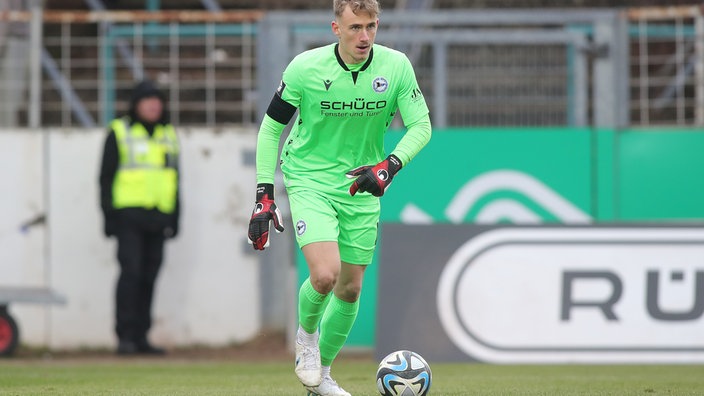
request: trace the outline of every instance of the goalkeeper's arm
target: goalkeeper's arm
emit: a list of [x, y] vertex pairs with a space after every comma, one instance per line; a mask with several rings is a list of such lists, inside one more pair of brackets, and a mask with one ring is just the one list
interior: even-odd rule
[[254, 209], [249, 223], [248, 240], [256, 250], [262, 250], [269, 245], [269, 231], [270, 221], [274, 222], [275, 229], [279, 232], [283, 231], [281, 214], [274, 201], [274, 177], [278, 155], [278, 144], [283, 130], [295, 112], [296, 108], [282, 100], [279, 95], [275, 94], [261, 124], [257, 138], [256, 163], [257, 190]]
[[390, 185], [396, 173], [406, 164], [426, 145], [430, 138], [431, 134], [431, 126], [428, 114], [409, 126], [408, 130], [393, 152], [384, 160], [375, 165], [364, 165], [349, 171], [346, 175], [349, 178], [356, 178], [349, 190], [350, 195], [354, 196], [358, 192], [368, 192], [375, 196], [382, 197]]
[[415, 122], [405, 126], [407, 127], [407, 131], [391, 153], [401, 160], [402, 166], [406, 166], [420, 151], [429, 141], [432, 133], [432, 128], [429, 115], [427, 114]]
[[281, 98], [281, 94], [278, 90], [273, 96], [259, 129], [256, 152], [256, 161], [257, 183], [274, 183], [274, 176], [277, 164], [279, 141], [282, 133], [285, 127], [293, 117], [296, 111], [296, 107]]

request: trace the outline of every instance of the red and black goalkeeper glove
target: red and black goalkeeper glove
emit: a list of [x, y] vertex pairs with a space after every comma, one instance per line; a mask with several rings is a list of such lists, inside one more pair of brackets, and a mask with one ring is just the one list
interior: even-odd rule
[[349, 178], [356, 178], [349, 190], [350, 194], [353, 196], [358, 192], [370, 192], [373, 196], [382, 197], [386, 190], [391, 183], [396, 173], [402, 168], [402, 164], [399, 158], [392, 154], [384, 160], [373, 166], [368, 165], [359, 167], [347, 172], [346, 176]]
[[264, 248], [269, 246], [269, 235], [270, 221], [273, 221], [276, 231], [280, 232], [284, 231], [281, 214], [274, 201], [273, 192], [274, 188], [273, 184], [261, 183], [257, 185], [255, 206], [249, 223], [248, 236], [248, 243], [253, 245], [254, 250], [264, 250]]

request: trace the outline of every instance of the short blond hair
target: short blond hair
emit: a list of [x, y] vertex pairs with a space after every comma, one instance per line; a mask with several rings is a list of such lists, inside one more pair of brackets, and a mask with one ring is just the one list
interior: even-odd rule
[[343, 13], [346, 7], [349, 6], [355, 15], [361, 12], [366, 12], [373, 16], [378, 16], [381, 12], [379, 4], [377, 0], [334, 0], [333, 5], [334, 13], [336, 17], [340, 17]]

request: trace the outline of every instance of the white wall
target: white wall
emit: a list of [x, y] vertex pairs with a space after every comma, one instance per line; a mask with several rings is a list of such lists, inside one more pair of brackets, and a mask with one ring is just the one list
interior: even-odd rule
[[[55, 348], [112, 347], [115, 343], [113, 329], [114, 293], [118, 267], [115, 258], [116, 242], [104, 237], [99, 207], [98, 174], [105, 130], [55, 130], [45, 131], [19, 130], [0, 130], [0, 286], [48, 286], [67, 297], [68, 305], [47, 307], [28, 304], [10, 304], [10, 311], [19, 324], [23, 344]], [[151, 339], [160, 345], [179, 346], [192, 344], [217, 345], [246, 341], [256, 335], [261, 325], [259, 298], [259, 277], [257, 257], [243, 249], [254, 194], [255, 176], [253, 167], [244, 161], [243, 154], [253, 152], [256, 141], [256, 131], [232, 128], [191, 130], [180, 128], [183, 207], [179, 237], [167, 243], [165, 262], [157, 282]], [[18, 230], [21, 223], [43, 212], [48, 212], [48, 224], [33, 227], [23, 234]]]

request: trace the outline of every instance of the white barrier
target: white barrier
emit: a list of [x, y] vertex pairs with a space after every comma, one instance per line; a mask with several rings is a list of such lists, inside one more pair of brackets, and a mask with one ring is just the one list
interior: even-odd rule
[[[105, 129], [85, 130], [52, 129], [48, 130], [0, 130], [0, 286], [43, 286], [52, 288], [65, 296], [69, 303], [64, 306], [11, 305], [9, 309], [18, 322], [23, 344], [53, 348], [114, 347], [114, 294], [118, 267], [115, 257], [116, 242], [103, 236], [99, 202], [98, 181], [99, 165], [105, 133]], [[243, 249], [255, 182], [254, 167], [244, 159], [254, 151], [257, 131], [232, 128], [198, 130], [178, 128], [182, 149], [182, 212], [180, 233], [177, 239], [167, 242], [165, 261], [156, 286], [151, 337], [158, 345], [179, 346], [196, 344], [216, 346], [246, 341], [256, 335], [261, 325], [258, 259]], [[47, 221], [22, 230], [20, 225], [45, 213]]]

